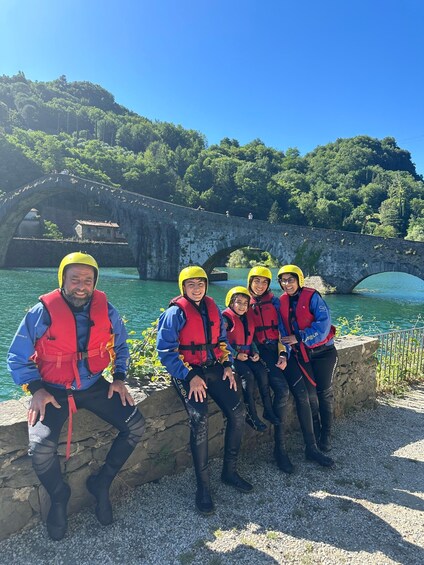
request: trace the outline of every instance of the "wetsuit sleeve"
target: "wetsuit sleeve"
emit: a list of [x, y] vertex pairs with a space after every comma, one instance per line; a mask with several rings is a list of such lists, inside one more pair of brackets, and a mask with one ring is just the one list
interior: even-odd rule
[[224, 318], [221, 313], [219, 313], [220, 319], [220, 327], [219, 346], [223, 354], [220, 361], [224, 367], [233, 366], [233, 358], [227, 336]]
[[30, 309], [20, 324], [10, 346], [7, 356], [7, 367], [15, 383], [20, 386], [27, 384], [30, 391], [33, 393], [43, 386], [41, 376], [35, 363], [31, 358], [35, 352], [35, 343], [46, 331], [50, 324], [50, 318], [47, 311], [41, 303]]
[[114, 348], [115, 354], [114, 365], [112, 373], [115, 380], [124, 380], [127, 372], [130, 356], [127, 342], [128, 338], [128, 334], [124, 323], [121, 317], [115, 307], [108, 303], [108, 313], [111, 323], [114, 336]]
[[177, 379], [182, 380], [191, 379], [189, 378], [195, 375], [191, 372], [192, 368], [189, 364], [184, 362], [178, 350], [179, 342], [179, 334], [186, 322], [185, 316], [182, 309], [175, 305], [170, 307], [161, 314], [158, 324], [157, 341], [157, 348], [158, 356], [162, 364], [171, 376]]
[[316, 291], [312, 297], [310, 303], [310, 310], [315, 319], [310, 326], [302, 330], [298, 330], [300, 336], [304, 344], [309, 347], [321, 342], [325, 339], [330, 331], [331, 325], [331, 318], [329, 309], [327, 305], [320, 295]]

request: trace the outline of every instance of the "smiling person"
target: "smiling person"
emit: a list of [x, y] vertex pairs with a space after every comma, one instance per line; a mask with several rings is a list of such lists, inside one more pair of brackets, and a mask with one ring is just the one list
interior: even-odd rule
[[[137, 408], [124, 383], [129, 357], [127, 334], [123, 322], [116, 309], [108, 302], [105, 294], [95, 288], [99, 277], [99, 265], [91, 255], [76, 252], [63, 257], [58, 270], [59, 288], [40, 297], [40, 302], [28, 311], [19, 327], [8, 352], [8, 367], [15, 382], [32, 394], [28, 413], [29, 435], [29, 452], [34, 470], [50, 497], [51, 504], [46, 523], [49, 536], [55, 540], [63, 539], [67, 529], [67, 505], [71, 492], [69, 485], [63, 481], [57, 448], [61, 429], [69, 416], [66, 456], [69, 459], [73, 414], [80, 408], [86, 408], [119, 430], [103, 465], [97, 475], [91, 475], [87, 481], [87, 488], [96, 500], [96, 516], [102, 525], [112, 524], [113, 516], [109, 493], [111, 483], [140, 440], [144, 430], [144, 418]], [[102, 377], [102, 373], [110, 365], [113, 380], [110, 384]]]
[[290, 345], [301, 370], [305, 375], [308, 386], [316, 440], [321, 451], [327, 452], [331, 450], [331, 439], [334, 401], [333, 394], [333, 381], [338, 359], [334, 343], [335, 328], [331, 323], [331, 318], [329, 309], [319, 292], [312, 288], [304, 287], [304, 276], [302, 271], [297, 265], [285, 265], [278, 271], [278, 279], [283, 292], [280, 298], [280, 310], [287, 336], [282, 338], [283, 343]]
[[324, 455], [318, 450], [315, 439], [307, 386], [295, 358], [290, 353], [290, 344], [281, 341], [287, 334], [280, 315], [280, 301], [270, 290], [272, 275], [271, 271], [266, 267], [258, 265], [250, 270], [248, 276], [248, 288], [251, 295], [251, 301], [255, 327], [254, 340], [257, 346], [261, 359], [265, 362], [268, 369], [269, 384], [274, 394], [273, 405], [274, 413], [278, 416], [280, 423], [274, 427], [274, 455], [279, 469], [288, 474], [293, 473], [294, 467], [290, 460], [285, 447], [285, 423], [289, 392], [293, 394], [297, 413], [305, 444], [305, 458], [328, 468], [334, 464], [332, 459]]
[[210, 487], [208, 464], [208, 396], [212, 398], [223, 412], [227, 420], [224, 447], [224, 458], [221, 481], [245, 493], [253, 489], [252, 485], [242, 478], [237, 471], [237, 460], [242, 438], [245, 413], [243, 404], [237, 393], [237, 387], [232, 368], [233, 359], [230, 353], [223, 320], [219, 309], [214, 300], [206, 295], [208, 283], [207, 274], [201, 266], [188, 266], [179, 273], [179, 287], [181, 295], [173, 299], [167, 309], [161, 314], [158, 325], [157, 346], [159, 358], [172, 377], [172, 382], [189, 416], [190, 430], [190, 443], [197, 483], [195, 502], [197, 510], [202, 514], [211, 514], [214, 510]]
[[247, 288], [240, 286], [236, 286], [228, 291], [225, 302], [227, 307], [223, 312], [230, 349], [233, 356], [235, 369], [241, 380], [246, 411], [246, 422], [255, 430], [261, 432], [266, 430], [267, 426], [258, 418], [255, 400], [255, 382], [257, 384], [264, 408], [263, 417], [275, 425], [280, 424], [279, 419], [274, 413], [269, 388], [267, 372], [265, 364], [261, 362], [257, 347], [253, 341], [255, 328], [253, 312], [250, 308], [250, 294]]

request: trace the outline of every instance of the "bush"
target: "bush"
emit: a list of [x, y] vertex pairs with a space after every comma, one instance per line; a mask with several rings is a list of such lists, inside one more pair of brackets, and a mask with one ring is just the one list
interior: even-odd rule
[[44, 229], [43, 238], [54, 239], [63, 239], [63, 235], [60, 231], [57, 225], [53, 222], [46, 220], [44, 222]]
[[[138, 339], [131, 337], [128, 342], [130, 353], [130, 363], [128, 371], [128, 377], [135, 380], [141, 384], [148, 382], [155, 382], [160, 380], [169, 381], [170, 379], [169, 375], [161, 363], [158, 356], [156, 346], [158, 319], [156, 319], [149, 327], [141, 332], [142, 339]], [[131, 332], [132, 336], [136, 332]]]

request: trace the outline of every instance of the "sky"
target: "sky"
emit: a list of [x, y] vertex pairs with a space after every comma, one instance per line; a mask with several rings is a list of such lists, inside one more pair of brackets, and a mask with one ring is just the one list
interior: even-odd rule
[[400, 147], [409, 151], [419, 174], [424, 174], [424, 0], [45, 0], [0, 0], [0, 74], [12, 75], [22, 70], [30, 80], [49, 81], [65, 75], [68, 81], [84, 80], [99, 84], [114, 95], [116, 102], [152, 120], [168, 121], [202, 132], [211, 146], [225, 137], [237, 139], [242, 145], [259, 138], [267, 145], [283, 151], [296, 146], [302, 155], [337, 139], [365, 135], [377, 138], [394, 137]]

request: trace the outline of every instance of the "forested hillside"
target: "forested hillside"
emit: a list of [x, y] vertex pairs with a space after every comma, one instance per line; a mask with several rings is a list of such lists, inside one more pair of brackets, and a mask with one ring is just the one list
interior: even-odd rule
[[0, 76], [0, 191], [10, 191], [46, 173], [65, 169], [76, 175], [114, 185], [149, 196], [215, 212], [246, 216], [251, 211], [255, 218], [276, 222], [284, 222], [424, 241], [424, 182], [417, 174], [408, 151], [401, 149], [393, 138], [376, 139], [365, 136], [338, 140], [303, 156], [293, 147], [284, 153], [255, 140], [243, 146], [234, 139], [225, 138], [217, 145], [208, 146], [204, 134], [171, 123], [149, 120], [130, 111], [115, 102], [113, 95], [100, 86], [87, 82], [68, 82], [64, 76], [50, 82], [33, 82], [20, 73], [14, 77]]

